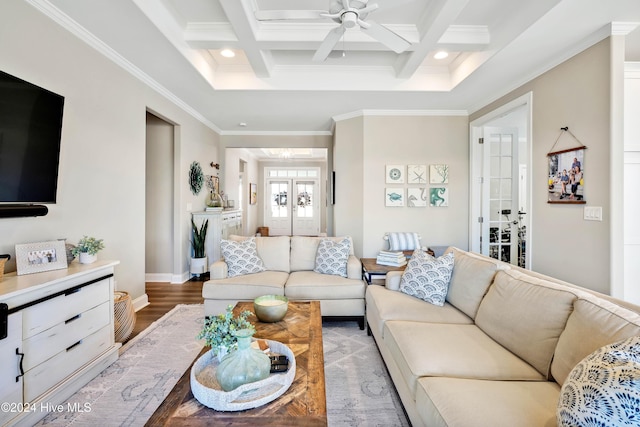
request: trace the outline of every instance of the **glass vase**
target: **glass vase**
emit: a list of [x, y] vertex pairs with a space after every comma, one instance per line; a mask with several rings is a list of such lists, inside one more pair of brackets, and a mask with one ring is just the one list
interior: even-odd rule
[[221, 197], [217, 192], [211, 191], [207, 196], [205, 203], [206, 203], [207, 207], [223, 207], [223, 201]]
[[242, 329], [235, 332], [238, 343], [238, 349], [227, 354], [222, 360], [216, 371], [216, 379], [224, 391], [231, 391], [242, 385], [264, 379], [269, 376], [271, 364], [269, 357], [261, 351], [251, 347], [251, 338], [254, 332], [252, 329]]

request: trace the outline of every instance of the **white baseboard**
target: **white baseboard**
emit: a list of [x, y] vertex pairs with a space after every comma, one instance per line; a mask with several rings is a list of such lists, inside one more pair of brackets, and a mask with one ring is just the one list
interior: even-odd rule
[[141, 296], [133, 300], [132, 303], [133, 307], [136, 312], [145, 307], [149, 305], [148, 295], [146, 293]]
[[174, 276], [170, 273], [146, 273], [145, 276], [145, 282], [172, 282], [172, 277]]
[[172, 284], [181, 284], [186, 282], [191, 279], [191, 275], [189, 271], [185, 272], [184, 272], [180, 275], [173, 275], [171, 281]]

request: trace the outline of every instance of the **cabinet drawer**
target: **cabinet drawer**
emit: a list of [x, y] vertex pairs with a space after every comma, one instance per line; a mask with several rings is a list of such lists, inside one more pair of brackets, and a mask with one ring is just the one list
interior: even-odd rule
[[[21, 377], [16, 381], [20, 374], [19, 363], [20, 365], [20, 355], [16, 354], [16, 349], [22, 353], [22, 336], [21, 313], [17, 312], [8, 316], [8, 324], [7, 337], [0, 341], [0, 403], [22, 403], [22, 381]], [[16, 414], [7, 413], [6, 411], [0, 411], [0, 425], [2, 425]]]
[[26, 339], [36, 334], [44, 331], [106, 301], [109, 301], [110, 295], [109, 279], [105, 279], [100, 281], [48, 300], [27, 308], [23, 310], [23, 338]]
[[24, 396], [25, 402], [30, 402], [36, 399], [40, 395], [56, 385], [67, 377], [99, 355], [107, 350], [111, 345], [112, 330], [111, 325], [108, 325], [63, 351], [25, 373], [24, 380]]
[[110, 319], [110, 305], [108, 301], [107, 302], [88, 310], [50, 328], [25, 340], [23, 344], [24, 359], [23, 366], [25, 371], [28, 371], [34, 367], [60, 352], [64, 351], [70, 346], [97, 331], [109, 323]]

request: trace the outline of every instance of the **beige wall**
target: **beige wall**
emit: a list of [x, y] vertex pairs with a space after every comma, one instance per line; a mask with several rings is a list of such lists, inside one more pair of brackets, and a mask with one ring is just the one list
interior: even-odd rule
[[[365, 116], [338, 122], [336, 128], [335, 166], [337, 177], [337, 200], [335, 208], [336, 235], [348, 234], [353, 235], [357, 254], [372, 258], [382, 249], [388, 249], [383, 237], [386, 232], [412, 231], [421, 234], [423, 245], [454, 245], [466, 249], [468, 240], [467, 220], [469, 211], [468, 174], [468, 116]], [[409, 164], [447, 164], [450, 168], [450, 182], [446, 186], [449, 190], [449, 207], [385, 207], [385, 166], [389, 164], [399, 164], [405, 166]], [[421, 186], [405, 184], [392, 186], [402, 188], [406, 198], [406, 189]]]
[[[579, 54], [475, 113], [470, 117], [471, 121], [528, 92], [533, 92], [532, 187], [531, 225], [529, 246], [532, 254], [531, 269], [604, 293], [610, 293], [610, 220], [611, 216], [610, 197], [610, 80], [610, 38]], [[583, 221], [583, 205], [548, 204], [546, 184], [548, 172], [547, 155], [551, 150], [562, 126], [567, 126], [582, 143], [588, 147], [585, 153], [585, 199], [589, 206], [602, 206], [604, 221]], [[578, 144], [565, 134], [553, 151], [574, 147]]]
[[[117, 289], [129, 291], [134, 299], [144, 296], [145, 264], [145, 122], [147, 109], [179, 126], [176, 142], [179, 162], [176, 172], [176, 204], [174, 216], [177, 220], [174, 259], [174, 274], [184, 276], [188, 270], [190, 228], [187, 204], [202, 203], [204, 195], [194, 196], [189, 192], [186, 176], [191, 161], [217, 160], [217, 134], [99, 53], [21, 0], [4, 0], [0, 17], [0, 40], [12, 42], [0, 42], [0, 69], [6, 72], [65, 96], [57, 205], [49, 205], [49, 213], [46, 217], [5, 219], [0, 220], [0, 253], [14, 253], [14, 244], [66, 238], [73, 243], [86, 234], [105, 239], [106, 248], [98, 256], [103, 259], [118, 259], [121, 263], [116, 269]], [[15, 270], [13, 259], [7, 270]]]

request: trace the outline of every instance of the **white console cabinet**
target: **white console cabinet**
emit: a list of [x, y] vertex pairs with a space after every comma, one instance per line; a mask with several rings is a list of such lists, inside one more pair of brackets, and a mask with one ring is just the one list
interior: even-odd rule
[[220, 243], [221, 239], [227, 239], [231, 234], [242, 235], [242, 210], [222, 210], [216, 211], [196, 212], [192, 214], [194, 221], [198, 227], [202, 224], [204, 220], [208, 220], [208, 229], [205, 241], [205, 247], [209, 265], [221, 258]]
[[6, 403], [0, 413], [0, 425], [32, 425], [47, 414], [45, 408], [60, 404], [117, 359], [120, 345], [114, 341], [114, 268], [118, 261], [101, 261], [91, 264], [80, 264], [74, 261], [67, 269], [20, 276], [9, 274], [0, 283], [0, 302], [3, 306], [5, 319], [0, 341], [0, 402]]

